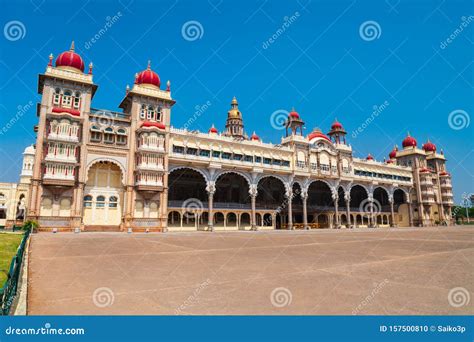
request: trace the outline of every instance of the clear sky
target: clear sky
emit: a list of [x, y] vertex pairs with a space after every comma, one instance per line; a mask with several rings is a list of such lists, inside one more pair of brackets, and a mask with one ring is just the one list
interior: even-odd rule
[[[408, 130], [417, 140], [420, 147], [428, 138], [444, 151], [453, 179], [456, 203], [462, 194], [474, 192], [473, 112], [474, 1], [389, 0], [385, 1], [195, 1], [145, 1], [131, 0], [109, 1], [1, 1], [0, 74], [2, 79], [0, 93], [0, 181], [16, 181], [21, 167], [21, 152], [36, 139], [32, 128], [37, 122], [35, 105], [39, 100], [37, 89], [37, 74], [44, 72], [50, 52], [56, 55], [68, 49], [72, 39], [87, 64], [94, 62], [94, 80], [99, 86], [93, 102], [93, 107], [117, 110], [127, 84], [133, 83], [135, 73], [145, 69], [149, 58], [154, 70], [158, 72], [164, 88], [167, 80], [171, 81], [172, 96], [178, 101], [172, 112], [172, 125], [205, 131], [214, 123], [219, 130], [223, 129], [230, 102], [234, 95], [238, 98], [247, 134], [255, 131], [265, 141], [279, 142], [284, 131], [272, 127], [272, 113], [295, 107], [305, 122], [307, 134], [315, 126], [327, 132], [335, 117], [344, 125], [356, 156], [363, 157], [370, 153], [378, 160], [383, 160], [396, 143], [399, 147]], [[373, 115], [375, 105], [380, 108]]]

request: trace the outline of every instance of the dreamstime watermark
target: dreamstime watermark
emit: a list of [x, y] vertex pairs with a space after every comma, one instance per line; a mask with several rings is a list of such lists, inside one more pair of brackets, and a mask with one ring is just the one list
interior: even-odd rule
[[1, 128], [0, 129], [0, 135], [6, 134], [10, 128], [14, 126], [30, 109], [34, 106], [33, 101], [29, 101], [26, 105], [21, 105], [17, 106], [17, 111], [15, 115]]
[[289, 16], [285, 16], [283, 19], [284, 21], [282, 25], [265, 41], [262, 44], [262, 48], [266, 50], [267, 49], [282, 35], [286, 32], [295, 21], [300, 17], [300, 14], [297, 10], [293, 15]]
[[119, 20], [122, 16], [122, 14], [119, 10], [115, 15], [106, 17], [106, 21], [102, 28], [101, 28], [90, 39], [84, 43], [84, 48], [88, 50], [89, 49], [97, 42], [107, 33], [109, 29], [111, 29], [114, 24], [119, 21]]
[[362, 309], [371, 303], [380, 291], [389, 283], [388, 279], [384, 279], [382, 282], [378, 283], [374, 283], [374, 287], [370, 293], [370, 294], [366, 296], [362, 302], [355, 308], [352, 311], [352, 315], [356, 315], [359, 314]]
[[282, 130], [285, 128], [285, 124], [288, 118], [289, 112], [286, 110], [282, 109], [278, 109], [271, 114], [270, 119], [270, 123], [273, 129]]
[[17, 328], [10, 326], [7, 328], [5, 328], [5, 334], [8, 335], [85, 335], [85, 328], [53, 328], [50, 323], [45, 323], [44, 326], [37, 328]]
[[465, 288], [461, 287], [455, 287], [450, 290], [448, 294], [448, 301], [451, 306], [457, 308], [468, 305], [470, 301], [470, 295], [469, 291]]
[[184, 129], [188, 129], [199, 117], [207, 111], [212, 104], [209, 100], [204, 104], [202, 105], [196, 105], [195, 107], [195, 111], [191, 117], [187, 120], [183, 126]]
[[15, 20], [7, 22], [4, 26], [4, 35], [7, 40], [12, 41], [17, 41], [24, 38], [26, 35], [26, 27], [21, 21]]
[[378, 105], [374, 105], [373, 108], [371, 115], [367, 117], [367, 119], [360, 125], [354, 130], [352, 132], [351, 137], [355, 139], [360, 134], [387, 108], [390, 104], [386, 99], [382, 104]]
[[460, 130], [468, 127], [470, 123], [470, 118], [469, 114], [465, 111], [460, 109], [459, 109], [452, 111], [448, 116], [448, 125], [454, 130]]
[[474, 16], [471, 15], [467, 17], [465, 16], [461, 17], [461, 22], [459, 26], [450, 34], [448, 38], [447, 38], [443, 41], [440, 42], [440, 49], [444, 49], [456, 39], [469, 25], [474, 19]]
[[202, 201], [196, 198], [187, 198], [182, 204], [182, 208], [184, 212], [183, 216], [189, 218], [195, 218], [201, 214], [203, 213], [204, 207]]
[[280, 308], [285, 307], [291, 305], [292, 301], [292, 294], [290, 290], [284, 287], [277, 287], [271, 292], [270, 297], [271, 304], [275, 307]]
[[175, 315], [179, 315], [183, 313], [181, 312], [186, 309], [186, 308], [195, 304], [199, 301], [199, 294], [206, 288], [211, 284], [211, 280], [208, 278], [196, 288], [193, 292], [179, 307], [175, 309]]
[[204, 34], [204, 29], [202, 25], [199, 21], [193, 20], [184, 23], [181, 29], [181, 33], [183, 38], [188, 41], [195, 41], [202, 38]]
[[361, 203], [359, 207], [360, 212], [367, 217], [374, 216], [381, 213], [382, 209], [382, 207], [379, 201], [375, 199], [369, 200], [371, 199], [364, 199]]
[[380, 38], [382, 31], [381, 27], [378, 22], [370, 20], [371, 21], [366, 21], [361, 24], [359, 28], [359, 34], [362, 39], [366, 41], [372, 41]]
[[94, 291], [92, 297], [93, 304], [100, 308], [104, 308], [113, 305], [115, 298], [114, 293], [110, 288], [106, 287], [102, 287], [98, 288]]

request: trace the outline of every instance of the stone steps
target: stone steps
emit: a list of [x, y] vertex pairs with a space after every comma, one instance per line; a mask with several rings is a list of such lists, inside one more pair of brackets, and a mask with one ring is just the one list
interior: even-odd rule
[[84, 227], [84, 232], [119, 232], [121, 231], [120, 226], [110, 225], [87, 225], [85, 226]]

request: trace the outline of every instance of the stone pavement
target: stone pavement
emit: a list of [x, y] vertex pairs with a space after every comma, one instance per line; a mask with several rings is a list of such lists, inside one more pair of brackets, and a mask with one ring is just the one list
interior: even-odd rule
[[213, 232], [129, 234], [123, 233], [41, 233], [33, 235], [30, 247], [28, 314], [73, 314], [215, 314], [219, 315], [252, 314], [299, 314], [308, 315], [337, 314], [440, 315], [474, 314], [474, 226], [458, 228], [417, 228], [250, 232]]

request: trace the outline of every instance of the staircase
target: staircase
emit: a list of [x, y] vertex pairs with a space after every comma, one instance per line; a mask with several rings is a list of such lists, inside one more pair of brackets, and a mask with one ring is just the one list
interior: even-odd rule
[[120, 226], [116, 225], [88, 225], [84, 226], [84, 232], [120, 232]]

